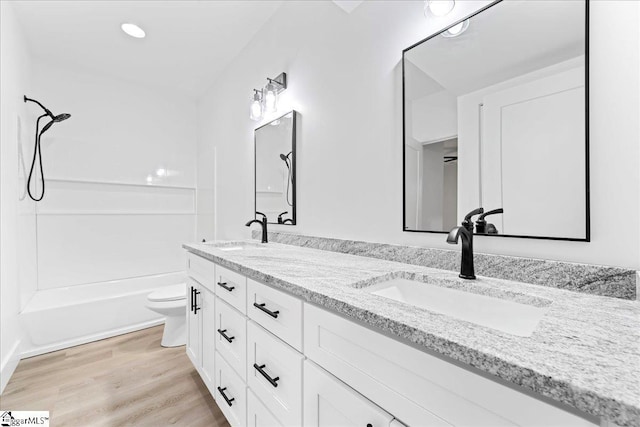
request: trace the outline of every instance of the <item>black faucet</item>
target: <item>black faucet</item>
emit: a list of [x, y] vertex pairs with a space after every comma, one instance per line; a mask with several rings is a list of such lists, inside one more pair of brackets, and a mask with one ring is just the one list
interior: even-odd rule
[[283, 224], [286, 222], [283, 222], [283, 215], [289, 214], [288, 213], [288, 211], [281, 212], [278, 216], [277, 220], [278, 224]]
[[490, 215], [497, 214], [501, 214], [505, 211], [501, 208], [495, 209], [482, 214], [476, 221], [476, 234], [498, 234], [498, 231], [494, 224], [488, 223], [485, 219], [485, 217]]
[[459, 276], [464, 279], [477, 279], [474, 273], [473, 250], [473, 232], [474, 226], [472, 216], [484, 213], [484, 208], [479, 208], [467, 214], [462, 222], [461, 226], [453, 228], [450, 232], [447, 238], [447, 243], [456, 245], [460, 237], [462, 240], [462, 249], [461, 270]]
[[262, 220], [254, 219], [249, 221], [245, 224], [248, 228], [252, 223], [257, 223], [261, 225], [262, 229], [262, 239], [261, 243], [268, 243], [267, 234], [267, 216], [264, 214], [260, 212], [256, 211], [256, 214], [258, 214], [262, 216]]

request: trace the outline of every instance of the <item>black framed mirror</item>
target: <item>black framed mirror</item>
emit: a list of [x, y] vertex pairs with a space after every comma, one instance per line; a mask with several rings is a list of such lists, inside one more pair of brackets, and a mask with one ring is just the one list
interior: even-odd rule
[[497, 236], [582, 241], [590, 241], [589, 206], [588, 44], [588, 0], [535, 1], [503, 0], [495, 2], [403, 51], [403, 231], [445, 233], [460, 223], [466, 213], [480, 206], [491, 213], [476, 224], [475, 234]]
[[255, 129], [254, 133], [255, 177], [254, 210], [266, 215], [268, 223], [274, 224], [291, 225], [296, 225], [296, 184], [295, 180], [296, 152], [296, 129], [297, 111], [291, 111]]

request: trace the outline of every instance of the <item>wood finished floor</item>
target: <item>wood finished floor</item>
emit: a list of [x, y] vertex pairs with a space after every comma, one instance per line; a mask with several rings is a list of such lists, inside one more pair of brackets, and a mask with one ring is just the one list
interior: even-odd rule
[[173, 348], [164, 348], [160, 346], [163, 329], [160, 326], [22, 360], [0, 398], [0, 410], [50, 410], [51, 427], [68, 426], [159, 426], [165, 425], [225, 427], [229, 425], [186, 355], [184, 346]]

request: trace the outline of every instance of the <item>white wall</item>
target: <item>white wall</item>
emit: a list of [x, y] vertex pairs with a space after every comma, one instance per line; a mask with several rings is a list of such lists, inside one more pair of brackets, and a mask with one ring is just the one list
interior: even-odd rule
[[181, 243], [195, 240], [196, 190], [197, 116], [195, 100], [180, 95], [147, 88], [111, 77], [37, 60], [34, 64], [33, 95], [56, 114], [66, 112], [72, 115], [70, 119], [54, 125], [41, 139], [47, 191], [43, 201], [37, 205], [39, 290], [182, 271], [184, 267]]
[[21, 333], [18, 320], [18, 315], [22, 304], [35, 290], [34, 264], [35, 250], [35, 231], [33, 209], [33, 204], [23, 200], [23, 172], [19, 166], [18, 155], [22, 149], [24, 156], [29, 156], [31, 139], [26, 135], [27, 123], [31, 122], [32, 117], [22, 99], [23, 95], [29, 92], [31, 66], [27, 48], [22, 31], [17, 22], [11, 5], [7, 2], [0, 2], [0, 86], [2, 90], [0, 96], [0, 292], [0, 392], [3, 390], [18, 362]]
[[[422, 2], [364, 2], [350, 16], [329, 2], [286, 2], [222, 75], [216, 79], [200, 106], [202, 145], [215, 147], [218, 156], [217, 183], [217, 233], [219, 238], [249, 237], [249, 232], [242, 224], [253, 212], [252, 137], [253, 124], [248, 117], [249, 99], [252, 89], [265, 83], [265, 79], [286, 70], [290, 81], [281, 112], [293, 107], [301, 113], [298, 147], [298, 180], [299, 226], [270, 228], [324, 236], [452, 249], [441, 234], [402, 233], [401, 50], [488, 2], [459, 2], [455, 12], [448, 17], [426, 20], [422, 11]], [[478, 237], [475, 248], [482, 252], [526, 256], [636, 268], [640, 267], [640, 231], [638, 226], [640, 185], [638, 178], [638, 53], [639, 3], [625, 1], [593, 1], [591, 5], [591, 75], [590, 112], [592, 241], [588, 243]], [[624, 239], [611, 230], [622, 225], [626, 228]]]

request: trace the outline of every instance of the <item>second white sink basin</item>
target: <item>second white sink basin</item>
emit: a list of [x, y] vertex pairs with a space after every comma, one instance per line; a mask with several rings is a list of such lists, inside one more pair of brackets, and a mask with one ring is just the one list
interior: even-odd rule
[[422, 308], [435, 312], [518, 336], [530, 337], [549, 308], [548, 306], [540, 307], [491, 296], [487, 296], [412, 280], [400, 278], [386, 281], [367, 288], [367, 292], [390, 299]]

